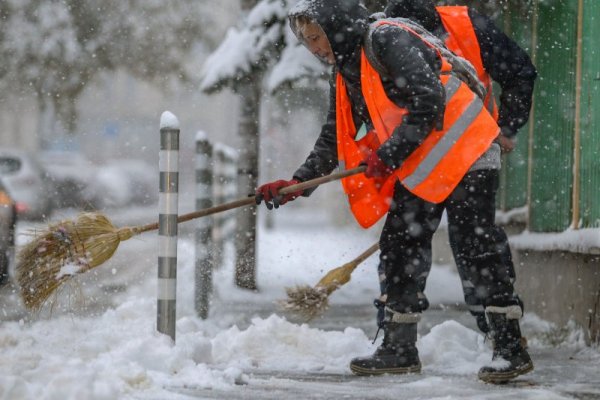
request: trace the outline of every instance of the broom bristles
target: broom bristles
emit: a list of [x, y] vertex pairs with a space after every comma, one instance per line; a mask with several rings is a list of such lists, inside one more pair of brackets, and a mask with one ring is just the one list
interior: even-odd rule
[[42, 231], [33, 231], [29, 233], [34, 238], [20, 250], [17, 258], [16, 277], [20, 287], [20, 293], [26, 307], [32, 310], [39, 310], [50, 296], [63, 284], [77, 275], [88, 271], [100, 265], [106, 261], [113, 255], [121, 241], [128, 239], [137, 233], [135, 228], [115, 228], [106, 216], [98, 212], [87, 212], [79, 215], [75, 221], [66, 220], [50, 225]]
[[337, 289], [350, 281], [352, 272], [358, 264], [355, 260], [345, 264], [330, 271], [313, 287], [306, 285], [285, 288], [288, 299], [278, 302], [283, 310], [297, 315], [309, 321], [325, 312], [329, 306], [328, 297]]
[[279, 301], [280, 307], [285, 311], [299, 316], [305, 320], [309, 321], [325, 312], [329, 305], [328, 298], [329, 293], [326, 288], [318, 286], [314, 287], [306, 285], [299, 285], [294, 287], [285, 287], [287, 298], [288, 299]]

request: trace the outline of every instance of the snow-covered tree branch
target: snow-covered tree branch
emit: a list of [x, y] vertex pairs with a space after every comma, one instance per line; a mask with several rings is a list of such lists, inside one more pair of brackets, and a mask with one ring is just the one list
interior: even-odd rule
[[293, 2], [285, 0], [261, 0], [250, 12], [240, 26], [230, 28], [225, 38], [216, 51], [212, 53], [205, 63], [202, 71], [201, 89], [207, 92], [215, 92], [227, 86], [237, 91], [240, 84], [252, 79], [257, 71], [266, 71], [266, 89], [270, 92], [277, 90], [281, 85], [291, 83], [306, 78], [322, 77], [326, 71], [326, 67], [322, 65], [305, 49], [301, 46], [287, 25], [287, 11]]

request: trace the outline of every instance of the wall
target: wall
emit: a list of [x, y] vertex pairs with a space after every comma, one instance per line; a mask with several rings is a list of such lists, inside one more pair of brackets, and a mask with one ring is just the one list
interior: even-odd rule
[[525, 303], [525, 310], [532, 310], [541, 318], [555, 323], [560, 327], [564, 326], [571, 320], [581, 327], [585, 333], [588, 344], [592, 342], [600, 343], [600, 267], [600, 255], [582, 254], [560, 251], [546, 251], [518, 250], [513, 252], [517, 277], [515, 287]]

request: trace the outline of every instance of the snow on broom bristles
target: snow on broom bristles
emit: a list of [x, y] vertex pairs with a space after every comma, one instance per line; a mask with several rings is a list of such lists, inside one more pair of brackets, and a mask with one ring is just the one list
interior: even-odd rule
[[47, 300], [58, 288], [76, 275], [86, 272], [100, 265], [109, 259], [117, 249], [120, 242], [126, 240], [143, 231], [143, 228], [115, 228], [107, 217], [97, 212], [81, 213], [75, 221], [66, 220], [50, 225], [45, 230], [29, 232], [34, 238], [20, 250], [17, 258], [16, 275], [20, 288], [21, 296], [27, 309], [39, 310]]
[[379, 249], [379, 244], [376, 243], [353, 260], [345, 264], [330, 271], [313, 287], [306, 285], [285, 288], [288, 298], [279, 302], [280, 307], [285, 311], [295, 314], [307, 321], [309, 321], [325, 312], [329, 305], [328, 299], [331, 294], [340, 287], [350, 281], [352, 272], [356, 269], [356, 267]]

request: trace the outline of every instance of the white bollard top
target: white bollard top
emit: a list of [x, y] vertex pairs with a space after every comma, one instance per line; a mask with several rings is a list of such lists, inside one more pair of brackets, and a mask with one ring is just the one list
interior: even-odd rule
[[161, 116], [160, 123], [160, 129], [180, 129], [179, 121], [178, 120], [176, 116], [172, 113], [168, 111], [164, 111]]
[[204, 141], [208, 139], [208, 137], [207, 133], [201, 130], [197, 131], [195, 139], [196, 143], [198, 141]]

